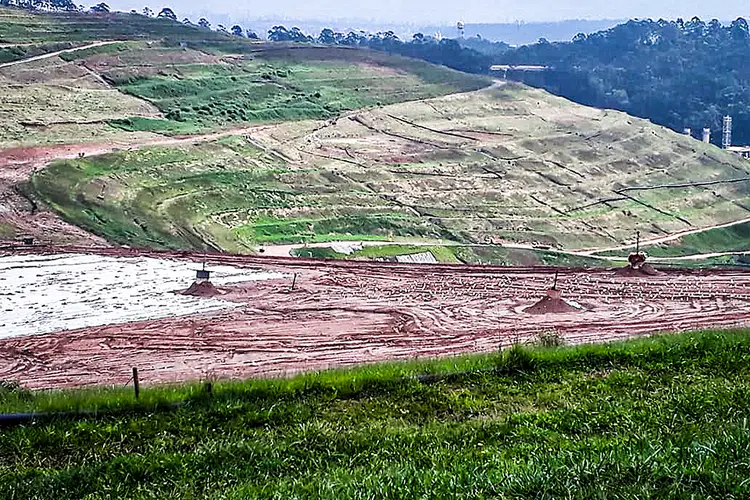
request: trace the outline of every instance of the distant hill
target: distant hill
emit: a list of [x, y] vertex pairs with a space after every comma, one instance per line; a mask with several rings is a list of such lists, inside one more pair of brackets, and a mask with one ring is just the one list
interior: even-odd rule
[[[569, 41], [579, 33], [587, 34], [610, 28], [625, 21], [622, 20], [566, 20], [561, 22], [497, 23], [465, 23], [464, 38], [471, 38], [479, 35], [483, 38], [492, 41], [500, 41], [512, 45], [522, 45], [536, 43], [541, 37], [551, 41]], [[454, 38], [458, 36], [456, 25], [451, 26], [429, 26], [423, 28], [423, 32], [431, 34], [439, 31], [444, 36]]]

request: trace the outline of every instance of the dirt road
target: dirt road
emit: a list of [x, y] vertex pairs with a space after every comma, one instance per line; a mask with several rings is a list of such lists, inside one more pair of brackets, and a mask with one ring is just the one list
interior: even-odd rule
[[[640, 242], [640, 247], [646, 247], [677, 240], [685, 236], [697, 234], [716, 229], [728, 228], [740, 224], [750, 223], [750, 217], [730, 222], [686, 230], [655, 238], [645, 239]], [[591, 256], [596, 257], [592, 254], [605, 252], [627, 250], [636, 248], [636, 242], [617, 246], [578, 250], [574, 252], [579, 255]], [[722, 254], [712, 254], [712, 256], [721, 255], [727, 255], [728, 253]]]
[[8, 67], [27, 63], [46, 59], [56, 57], [64, 53], [69, 53], [87, 49], [122, 42], [116, 41], [99, 41], [93, 43], [78, 47], [57, 51], [10, 62], [0, 64], [0, 69]]
[[[130, 367], [138, 366], [146, 384], [212, 377], [243, 377], [281, 374], [368, 362], [494, 350], [544, 331], [556, 330], [571, 343], [600, 342], [659, 332], [705, 327], [733, 327], [750, 324], [750, 271], [673, 271], [651, 278], [628, 278], [616, 276], [611, 270], [560, 270], [558, 286], [565, 298], [586, 308], [584, 312], [532, 316], [523, 311], [542, 297], [553, 281], [554, 269], [445, 265], [408, 265], [367, 262], [335, 261], [170, 252], [140, 252], [135, 250], [70, 248], [66, 251], [93, 251], [102, 255], [147, 255], [244, 266], [254, 269], [298, 275], [294, 290], [289, 279], [226, 286], [222, 298], [243, 304], [238, 308], [217, 312], [0, 340], [0, 379], [18, 380], [28, 387], [40, 388], [127, 382]], [[52, 302], [48, 307], [66, 307]]]

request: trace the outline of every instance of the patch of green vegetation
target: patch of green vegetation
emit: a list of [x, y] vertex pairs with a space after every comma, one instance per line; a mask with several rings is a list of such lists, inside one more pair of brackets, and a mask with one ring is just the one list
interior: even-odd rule
[[371, 259], [393, 257], [399, 255], [406, 255], [429, 252], [433, 255], [438, 262], [443, 263], [460, 263], [453, 251], [453, 247], [426, 244], [422, 246], [408, 245], [393, 245], [371, 246], [366, 246], [350, 255], [353, 258], [367, 258]]
[[66, 62], [70, 62], [101, 54], [115, 54], [129, 50], [132, 45], [132, 42], [122, 42], [120, 43], [114, 43], [87, 48], [70, 52], [61, 53], [59, 57]]
[[596, 267], [610, 267], [614, 264], [604, 260], [583, 256], [574, 255], [545, 251], [538, 251], [543, 264], [548, 266], [563, 267], [589, 268]]
[[[6, 411], [94, 408], [121, 412], [80, 417], [60, 417], [43, 423], [0, 430], [0, 498], [57, 499], [108, 496], [126, 498], [246, 498], [263, 497], [286, 498], [489, 498], [740, 498], [748, 496], [750, 433], [744, 417], [750, 409], [750, 330], [661, 336], [618, 344], [534, 349], [515, 347], [502, 353], [422, 362], [398, 363], [304, 375], [289, 379], [215, 383], [211, 398], [197, 384], [143, 389], [139, 403], [124, 389], [27, 393], [13, 388], [4, 392], [0, 408]], [[166, 403], [187, 402], [177, 409], [164, 409]]]
[[55, 42], [51, 43], [41, 43], [25, 45], [20, 45], [4, 47], [0, 47], [0, 63], [5, 63], [40, 55], [45, 53], [54, 52], [75, 47], [77, 44], [70, 42]]
[[109, 121], [110, 125], [123, 130], [133, 132], [138, 131], [160, 133], [170, 135], [184, 135], [195, 134], [201, 131], [200, 127], [194, 123], [187, 123], [173, 120], [148, 118], [144, 117], [132, 117], [124, 119]]
[[251, 223], [236, 228], [237, 237], [249, 243], [282, 243], [323, 242], [345, 240], [353, 241], [362, 240], [390, 240], [400, 237], [419, 237], [430, 238], [439, 236], [441, 229], [425, 222], [419, 218], [399, 213], [376, 213], [358, 214], [354, 213], [314, 219], [304, 218], [285, 219], [261, 217]]
[[0, 238], [6, 239], [10, 239], [16, 237], [16, 228], [10, 224], [0, 221]]
[[302, 57], [297, 50], [283, 58], [277, 47], [248, 43], [253, 52], [252, 58], [228, 64], [172, 64], [164, 74], [145, 77], [127, 70], [114, 72], [109, 76], [121, 90], [154, 103], [170, 120], [199, 124], [207, 127], [237, 122], [268, 122], [332, 118], [343, 111], [439, 96], [459, 91], [474, 90], [490, 84], [486, 78], [469, 75], [419, 62], [381, 54], [373, 56], [367, 51], [336, 48], [322, 48]]
[[348, 254], [337, 252], [330, 247], [308, 247], [296, 249], [292, 251], [292, 255], [300, 257], [315, 258], [338, 259], [379, 259], [392, 257], [400, 255], [406, 255], [430, 252], [439, 263], [460, 263], [453, 252], [452, 247], [432, 245], [417, 246], [413, 245], [389, 244], [384, 245], [379, 245], [365, 246], [361, 249]]
[[[709, 253], [734, 252], [750, 251], [750, 223], [743, 223], [723, 228], [716, 228], [693, 234], [686, 235], [676, 240], [661, 244], [644, 247], [648, 255], [654, 257], [674, 257], [694, 255]], [[604, 256], [627, 256], [630, 251], [611, 251], [600, 253]]]
[[223, 40], [231, 40], [227, 35], [164, 19], [117, 12], [93, 15], [76, 12], [66, 12], [48, 13], [38, 12], [30, 13], [24, 10], [0, 7], [0, 43], [12, 43], [91, 42], [104, 40], [175, 39], [184, 41]]
[[305, 248], [293, 249], [291, 253], [292, 256], [305, 258], [326, 259], [345, 259], [349, 256], [343, 253], [337, 252], [330, 247], [303, 247]]

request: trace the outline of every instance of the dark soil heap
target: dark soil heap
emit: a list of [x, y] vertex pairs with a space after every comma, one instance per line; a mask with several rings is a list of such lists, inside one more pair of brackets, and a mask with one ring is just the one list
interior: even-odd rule
[[662, 273], [656, 269], [652, 265], [644, 263], [637, 267], [629, 265], [625, 267], [617, 269], [614, 273], [618, 276], [631, 277], [654, 276], [659, 275]]

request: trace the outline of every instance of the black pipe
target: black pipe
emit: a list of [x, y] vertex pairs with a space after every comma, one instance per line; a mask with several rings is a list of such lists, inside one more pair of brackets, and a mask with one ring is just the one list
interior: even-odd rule
[[133, 414], [141, 412], [150, 412], [162, 410], [171, 410], [179, 408], [186, 405], [187, 401], [182, 401], [163, 405], [158, 405], [152, 408], [137, 407], [107, 410], [89, 410], [46, 412], [15, 413], [5, 414], [0, 414], [0, 428], [6, 427], [10, 427], [24, 424], [61, 418], [72, 418], [103, 417], [120, 415], [125, 414]]

